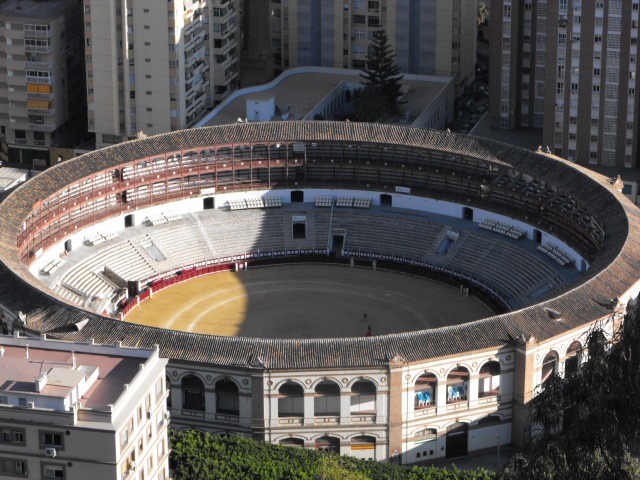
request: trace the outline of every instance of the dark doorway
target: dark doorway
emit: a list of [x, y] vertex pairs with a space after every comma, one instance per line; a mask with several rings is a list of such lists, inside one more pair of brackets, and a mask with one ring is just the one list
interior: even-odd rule
[[292, 233], [293, 231], [293, 238], [296, 239], [305, 239], [306, 237], [306, 223], [301, 222], [299, 223], [294, 223]]
[[304, 202], [304, 192], [299, 190], [296, 190], [291, 192], [291, 202], [293, 203], [297, 202], [298, 203]]
[[542, 240], [542, 232], [536, 229], [534, 229], [534, 238], [536, 242], [536, 243], [541, 244]]
[[464, 207], [463, 210], [463, 219], [473, 221], [474, 216], [474, 212], [472, 208], [466, 207]]
[[126, 215], [124, 220], [125, 224], [125, 228], [132, 227], [134, 224], [134, 218], [133, 214], [128, 214], [130, 215]]
[[203, 199], [203, 209], [205, 210], [210, 209], [214, 209], [215, 207], [214, 198], [212, 197], [207, 197]]
[[70, 239], [65, 241], [64, 246], [65, 252], [71, 252], [72, 250], [72, 240]]
[[344, 235], [333, 235], [332, 238], [332, 242], [330, 254], [334, 256], [337, 255], [341, 256], [343, 251], [344, 243]]
[[381, 194], [380, 199], [381, 205], [392, 206], [392, 196], [388, 194]]
[[468, 424], [464, 423], [455, 423], [447, 428], [446, 441], [446, 458], [452, 458], [467, 455], [468, 433]]

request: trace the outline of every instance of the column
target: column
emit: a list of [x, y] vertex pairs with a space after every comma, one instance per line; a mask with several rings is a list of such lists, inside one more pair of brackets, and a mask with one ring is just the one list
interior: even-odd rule
[[468, 394], [468, 402], [469, 408], [473, 408], [478, 406], [479, 381], [479, 373], [478, 372], [474, 373], [470, 373], [469, 379]]
[[303, 410], [304, 421], [304, 425], [315, 425], [315, 413], [314, 411], [315, 407], [314, 402], [315, 394], [312, 390], [311, 392], [306, 391], [302, 394], [304, 395], [303, 400], [304, 409]]
[[347, 425], [351, 423], [351, 411], [350, 413], [351, 405], [351, 393], [350, 389], [341, 389], [340, 400], [340, 425]]

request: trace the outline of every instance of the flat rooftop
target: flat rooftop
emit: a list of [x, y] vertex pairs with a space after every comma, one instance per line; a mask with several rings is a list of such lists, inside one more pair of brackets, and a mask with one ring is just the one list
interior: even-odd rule
[[[146, 359], [137, 357], [115, 356], [78, 352], [72, 353], [73, 346], [69, 345], [69, 350], [54, 350], [29, 347], [27, 356], [27, 347], [8, 345], [0, 339], [0, 344], [4, 349], [4, 354], [0, 359], [0, 393], [17, 395], [21, 394], [33, 398], [41, 397], [65, 398], [92, 368], [99, 368], [99, 374], [97, 379], [80, 400], [81, 408], [107, 410], [109, 405], [115, 403], [124, 390], [124, 385], [131, 382], [139, 369], [139, 364], [144, 363]], [[48, 373], [47, 383], [38, 393], [35, 381], [42, 373]], [[77, 367], [73, 368], [73, 355]], [[39, 343], [36, 338], [30, 344]]]
[[[345, 83], [358, 87], [363, 80], [359, 70], [324, 68], [317, 67], [312, 72], [308, 69], [292, 69], [285, 72], [268, 84], [239, 91], [229, 103], [224, 102], [201, 121], [197, 126], [209, 126], [235, 123], [239, 118], [244, 120], [247, 115], [245, 102], [249, 99], [258, 99], [263, 100], [274, 96], [276, 105], [287, 105], [290, 111], [285, 120], [297, 120], [304, 119], [339, 85]], [[406, 123], [410, 124], [437, 96], [452, 79], [445, 77], [406, 75], [400, 83], [408, 87], [408, 92], [403, 99], [406, 103], [401, 104], [398, 119], [406, 117]], [[281, 114], [277, 113], [272, 121], [284, 120]], [[397, 119], [387, 119], [392, 123], [399, 123]]]
[[71, 7], [82, 8], [81, 4], [74, 0], [0, 0], [0, 17], [4, 20], [15, 20], [24, 21], [31, 24], [33, 20], [42, 20], [51, 21], [59, 16]]

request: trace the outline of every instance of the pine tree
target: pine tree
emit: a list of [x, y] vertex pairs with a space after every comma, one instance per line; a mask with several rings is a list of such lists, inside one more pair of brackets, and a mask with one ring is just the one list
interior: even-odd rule
[[404, 76], [400, 74], [400, 69], [395, 63], [395, 55], [388, 42], [388, 38], [384, 30], [379, 30], [374, 33], [374, 37], [367, 56], [367, 63], [360, 76], [364, 79], [363, 88], [356, 93], [354, 100], [354, 112], [356, 120], [363, 121], [374, 121], [385, 115], [397, 112], [400, 104], [401, 88], [400, 82]]

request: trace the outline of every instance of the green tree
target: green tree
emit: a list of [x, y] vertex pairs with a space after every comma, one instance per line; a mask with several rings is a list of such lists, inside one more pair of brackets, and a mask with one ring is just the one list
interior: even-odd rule
[[404, 76], [400, 74], [400, 69], [395, 62], [395, 55], [388, 42], [388, 38], [384, 30], [374, 32], [373, 42], [369, 47], [366, 66], [360, 75], [364, 80], [362, 89], [356, 92], [354, 98], [354, 116], [357, 121], [375, 121], [387, 114], [396, 113], [401, 102], [398, 98], [402, 95], [400, 82]]
[[470, 471], [432, 467], [408, 467], [385, 463], [372, 462], [351, 457], [325, 453], [307, 449], [287, 447], [252, 440], [239, 436], [217, 436], [192, 430], [180, 431], [170, 430], [171, 453], [169, 461], [173, 480], [242, 480], [246, 479], [267, 480], [458, 480], [495, 480], [496, 474], [483, 470]]
[[504, 479], [530, 478], [597, 479], [631, 479], [640, 477], [639, 461], [630, 454], [630, 447], [640, 440], [640, 316], [638, 307], [630, 307], [623, 323], [615, 327], [612, 334], [607, 334], [612, 324], [597, 325], [588, 335], [584, 354], [589, 356], [576, 373], [562, 378], [555, 376], [548, 380], [531, 402], [531, 421], [538, 432], [527, 455], [518, 455], [511, 459], [502, 475]]

